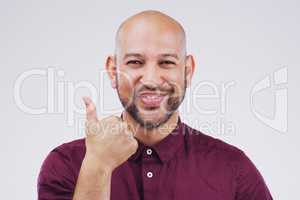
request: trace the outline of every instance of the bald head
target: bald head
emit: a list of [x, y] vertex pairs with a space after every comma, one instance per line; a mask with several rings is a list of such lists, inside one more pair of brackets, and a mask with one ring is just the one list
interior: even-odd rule
[[167, 15], [161, 12], [152, 10], [148, 10], [136, 14], [130, 17], [123, 22], [118, 29], [116, 34], [115, 43], [115, 51], [117, 54], [122, 46], [127, 45], [133, 42], [138, 42], [139, 39], [145, 42], [154, 42], [153, 45], [161, 39], [166, 43], [165, 48], [168, 48], [168, 43], [176, 42], [180, 43], [181, 49], [185, 54], [186, 48], [186, 43], [185, 32], [181, 24], [174, 19]]
[[[106, 61], [106, 68], [112, 83], [112, 87], [117, 89], [118, 95], [123, 106], [130, 119], [149, 130], [157, 129], [163, 124], [169, 122], [174, 115], [176, 119], [176, 111], [183, 99], [186, 89], [190, 84], [195, 65], [192, 55], [186, 55], [186, 45], [185, 32], [181, 25], [174, 19], [160, 12], [151, 10], [141, 12], [125, 20], [120, 26], [116, 35], [116, 47], [114, 56], [110, 55]], [[145, 94], [145, 92], [158, 93], [156, 94]]]

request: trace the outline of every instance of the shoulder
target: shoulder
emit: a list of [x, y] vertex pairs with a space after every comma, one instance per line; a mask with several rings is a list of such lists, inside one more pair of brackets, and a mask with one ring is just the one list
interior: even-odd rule
[[190, 147], [192, 151], [198, 152], [215, 153], [220, 153], [225, 156], [241, 156], [245, 153], [241, 149], [235, 146], [215, 137], [206, 134], [185, 124], [184, 125], [184, 133], [186, 136], [187, 142]]
[[80, 139], [65, 143], [64, 143], [56, 147], [51, 151], [48, 154], [44, 160], [40, 171], [40, 177], [46, 176], [47, 177], [52, 174], [58, 175], [61, 173], [66, 173], [70, 175], [71, 176], [76, 176], [80, 169], [82, 161], [84, 157], [85, 153], [85, 139]]
[[76, 182], [81, 165], [83, 158], [85, 154], [85, 142], [84, 138], [79, 140], [75, 140], [71, 142], [65, 143], [53, 149], [46, 157], [39, 172], [37, 185], [38, 191], [38, 195], [39, 199], [71, 199], [72, 195]]
[[189, 150], [193, 156], [200, 160], [202, 164], [201, 167], [204, 168], [203, 164], [213, 171], [212, 175], [222, 175], [226, 174], [225, 171], [232, 175], [237, 196], [243, 197], [237, 199], [248, 199], [251, 195], [255, 195], [256, 199], [272, 199], [271, 195], [263, 178], [261, 174], [254, 164], [246, 154], [244, 151], [235, 146], [225, 142], [221, 140], [205, 134], [198, 130], [192, 128], [185, 124], [185, 133], [187, 141], [187, 145]]
[[75, 140], [65, 143], [62, 144], [53, 149], [49, 154], [48, 157], [52, 155], [56, 155], [62, 159], [63, 159], [71, 165], [76, 168], [80, 167], [81, 163], [84, 157], [86, 149], [85, 144], [85, 139], [83, 138], [84, 139], [79, 139]]
[[80, 157], [85, 154], [85, 140], [84, 138], [82, 139], [74, 140], [70, 142], [64, 143], [58, 146], [51, 151], [51, 152], [55, 152], [59, 154], [64, 157]]
[[184, 127], [186, 144], [186, 148], [198, 161], [204, 162], [208, 164], [208, 166], [212, 166], [216, 165], [220, 167], [220, 168], [224, 167], [229, 168], [234, 174], [243, 164], [249, 164], [249, 160], [247, 156], [243, 150], [237, 147], [222, 140], [206, 134], [185, 124]]

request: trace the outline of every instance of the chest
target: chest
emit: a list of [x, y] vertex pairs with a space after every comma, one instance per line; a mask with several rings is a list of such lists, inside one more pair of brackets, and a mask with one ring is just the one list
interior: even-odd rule
[[174, 161], [163, 164], [154, 162], [132, 163], [126, 163], [115, 170], [112, 177], [111, 196], [112, 200], [128, 199], [133, 200], [200, 200], [233, 200], [234, 196], [232, 174], [225, 164], [224, 166], [211, 164], [211, 165], [189, 160], [172, 160]]

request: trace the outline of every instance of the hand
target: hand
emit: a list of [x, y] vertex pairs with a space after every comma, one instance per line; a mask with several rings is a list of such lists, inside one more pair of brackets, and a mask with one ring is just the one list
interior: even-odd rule
[[126, 161], [130, 156], [136, 152], [138, 145], [137, 140], [133, 137], [133, 133], [130, 129], [127, 123], [120, 118], [116, 116], [110, 116], [100, 120], [97, 117], [96, 106], [88, 96], [83, 98], [86, 108], [86, 118], [87, 118], [85, 130], [86, 134], [86, 158], [92, 160], [94, 166], [98, 166], [102, 169], [108, 170], [112, 172], [114, 169]]

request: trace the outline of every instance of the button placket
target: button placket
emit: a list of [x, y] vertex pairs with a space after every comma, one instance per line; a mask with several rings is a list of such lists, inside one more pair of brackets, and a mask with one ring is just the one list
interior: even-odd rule
[[147, 200], [153, 199], [153, 192], [157, 191], [157, 189], [159, 181], [159, 173], [161, 165], [158, 158], [153, 150], [149, 147], [147, 148], [146, 148], [143, 154], [142, 169], [142, 174], [144, 194], [144, 199]]
[[150, 148], [146, 150], [147, 155], [152, 155], [152, 148], [151, 150]]
[[147, 177], [150, 178], [152, 178], [153, 177], [153, 173], [150, 171], [147, 172]]
[[[152, 155], [152, 151], [153, 152], [151, 148], [147, 148], [146, 151], [146, 155], [147, 155], [145, 159], [146, 163], [151, 162], [149, 163], [155, 162], [153, 157], [148, 157]], [[150, 179], [153, 177], [153, 173], [150, 169], [149, 171], [146, 171], [146, 177]]]

